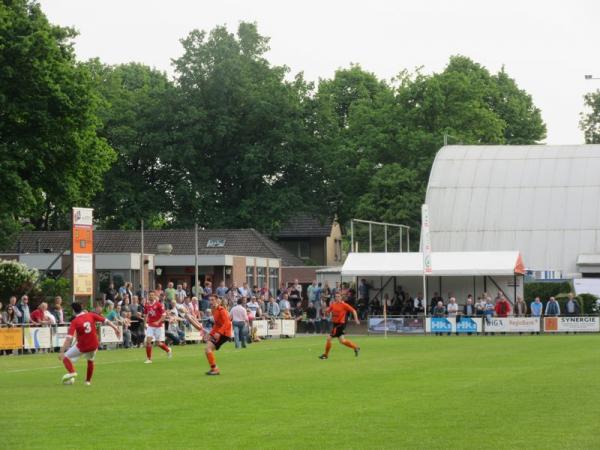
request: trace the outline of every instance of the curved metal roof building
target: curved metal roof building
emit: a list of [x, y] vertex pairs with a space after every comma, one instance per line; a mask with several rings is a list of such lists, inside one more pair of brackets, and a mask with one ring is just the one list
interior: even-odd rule
[[433, 251], [481, 251], [520, 250], [528, 269], [538, 271], [560, 271], [563, 278], [570, 278], [586, 272], [600, 276], [600, 145], [547, 146], [543, 145], [526, 146], [445, 146], [437, 153], [431, 172], [425, 200], [429, 206], [432, 246]]

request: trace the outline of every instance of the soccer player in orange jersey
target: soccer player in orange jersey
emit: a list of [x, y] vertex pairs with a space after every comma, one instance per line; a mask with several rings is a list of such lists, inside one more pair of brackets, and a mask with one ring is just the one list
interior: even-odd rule
[[343, 336], [345, 331], [346, 319], [347, 314], [351, 313], [354, 317], [356, 324], [360, 324], [356, 310], [351, 306], [342, 300], [341, 294], [336, 293], [335, 296], [326, 312], [332, 314], [333, 329], [327, 338], [325, 352], [319, 358], [324, 360], [327, 359], [331, 348], [331, 339], [337, 337], [340, 343], [354, 350], [355, 356], [359, 356], [360, 348], [358, 346]]
[[[214, 354], [224, 343], [231, 340], [232, 332], [232, 324], [227, 309], [222, 306], [218, 297], [214, 294], [209, 296], [210, 304], [214, 321], [214, 323], [208, 337], [205, 349], [205, 353], [211, 369], [205, 375], [220, 375], [220, 371], [216, 364], [216, 360]], [[204, 330], [200, 322], [199, 322], [189, 314], [185, 314], [188, 321], [197, 329], [202, 332]]]

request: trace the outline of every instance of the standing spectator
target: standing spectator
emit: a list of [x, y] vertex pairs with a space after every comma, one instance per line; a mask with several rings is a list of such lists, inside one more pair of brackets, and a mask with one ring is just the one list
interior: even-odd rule
[[206, 309], [210, 308], [209, 307], [209, 296], [213, 294], [212, 284], [210, 281], [206, 281], [205, 284], [203, 291], [204, 291], [202, 296], [201, 299], [205, 301], [207, 305]]
[[250, 319], [251, 321], [261, 316], [261, 313], [260, 306], [256, 299], [256, 296], [252, 296], [250, 300], [247, 304], [246, 306], [248, 310]]
[[466, 317], [470, 317], [474, 315], [475, 315], [475, 307], [473, 303], [473, 297], [470, 293], [467, 297], [466, 303], [463, 308], [463, 313]]
[[486, 299], [484, 295], [480, 296], [482, 297], [479, 297], [478, 301], [475, 307], [477, 317], [478, 316], [483, 316], [485, 315], [486, 307]]
[[577, 301], [574, 297], [573, 293], [569, 293], [568, 296], [568, 300], [566, 303], [565, 308], [565, 312], [567, 316], [576, 316], [580, 314], [580, 307]]
[[185, 343], [185, 333], [181, 327], [179, 323], [185, 320], [179, 315], [178, 308], [178, 304], [176, 300], [172, 300], [170, 304], [170, 308], [167, 312], [167, 327], [165, 333], [166, 336], [173, 344], [178, 345]]
[[289, 287], [288, 292], [289, 290], [289, 298], [290, 302], [296, 306], [296, 304], [302, 300], [302, 286], [299, 284], [297, 279], [296, 279], [294, 284], [293, 285]]
[[282, 298], [279, 303], [279, 305], [280, 311], [289, 310], [291, 309], [291, 305], [288, 299], [288, 297], [287, 293], [284, 293]]
[[545, 311], [545, 315], [548, 316], [559, 316], [560, 314], [560, 307], [558, 303], [555, 299], [554, 297], [550, 297], [549, 300], [546, 305]]
[[12, 304], [9, 302], [4, 312], [2, 312], [2, 323], [8, 326], [14, 326], [18, 324], [19, 323], [19, 319], [16, 312], [16, 306]]
[[175, 294], [175, 298], [178, 304], [182, 304], [184, 300], [188, 296], [186, 292], [183, 288], [183, 284], [177, 284], [177, 289]]
[[307, 291], [307, 298], [309, 303], [315, 303], [317, 300], [319, 292], [317, 284], [317, 280], [313, 280], [312, 284], [308, 286]]
[[[444, 305], [442, 300], [439, 300], [436, 304], [433, 309], [433, 317], [437, 317], [439, 318], [444, 317], [446, 313], [446, 309]], [[441, 336], [443, 334], [440, 332], [435, 332], [436, 337], [437, 336]]]
[[268, 317], [272, 319], [276, 318], [278, 317], [280, 313], [280, 309], [279, 305], [275, 302], [275, 298], [271, 297], [266, 307], [266, 312]]
[[9, 300], [9, 306], [10, 304], [13, 308], [13, 309], [18, 321], [18, 323], [20, 323], [22, 315], [22, 314], [17, 305], [17, 297], [15, 296], [11, 296]]
[[27, 295], [23, 295], [18, 306], [18, 308], [21, 314], [20, 319], [20, 323], [25, 324], [29, 324], [31, 321], [31, 315], [29, 307], [29, 299]]
[[[220, 281], [219, 285], [216, 290], [216, 295], [220, 298], [224, 298], [226, 295], [228, 291], [228, 289], [225, 285], [225, 281]], [[205, 308], [208, 309], [208, 308], [209, 307]]]
[[515, 315], [518, 317], [523, 317], [527, 315], [527, 306], [523, 299], [521, 297], [517, 297], [517, 300], [515, 304]]
[[64, 311], [62, 307], [62, 299], [60, 296], [56, 296], [54, 300], [54, 305], [51, 311], [51, 313], [54, 317], [56, 321], [57, 324], [61, 324], [65, 323], [65, 320]]
[[130, 328], [132, 336], [132, 344], [137, 347], [140, 347], [144, 340], [143, 312], [143, 306], [139, 304], [139, 300], [138, 296], [133, 296], [131, 305], [130, 306], [131, 314], [130, 318], [131, 322]]
[[247, 282], [244, 282], [241, 287], [240, 287], [237, 289], [239, 294], [239, 296], [248, 298], [251, 294], [251, 292]]
[[449, 302], [447, 306], [447, 311], [448, 317], [456, 317], [457, 314], [459, 309], [457, 302], [456, 304], [456, 300], [454, 297], [450, 297]]
[[[200, 320], [202, 316], [203, 312], [201, 311], [199, 302], [197, 297], [193, 296], [189, 304], [189, 309], [192, 316], [198, 320]], [[186, 297], [187, 300], [190, 297]]]
[[38, 306], [38, 308], [31, 313], [30, 318], [31, 322], [36, 325], [46, 325], [51, 323], [45, 314], [47, 310], [47, 303], [43, 302]]
[[443, 306], [443, 299], [439, 294], [438, 292], [434, 292], [434, 294], [431, 300], [430, 306], [432, 315], [434, 314], [434, 311], [440, 301], [441, 302]]
[[174, 286], [173, 282], [168, 282], [167, 288], [164, 291], [165, 297], [166, 295], [166, 300], [169, 305], [172, 300], [176, 300], [177, 294], [177, 292]]
[[325, 281], [324, 285], [321, 292], [321, 300], [323, 300], [327, 303], [325, 304], [328, 305], [330, 301], [331, 297], [331, 289], [328, 283], [328, 281]]
[[233, 324], [235, 348], [246, 348], [246, 331], [249, 327], [248, 314], [244, 305], [244, 297], [238, 299], [237, 305], [233, 307], [229, 313]]
[[[498, 300], [495, 306], [495, 312], [498, 317], [507, 317], [511, 312], [511, 308], [510, 304], [504, 295], [502, 295]], [[500, 291], [499, 295], [502, 292]]]
[[541, 301], [539, 296], [538, 295], [530, 305], [531, 316], [536, 317], [541, 317], [543, 310], [543, 304]]
[[415, 298], [413, 300], [413, 314], [418, 315], [418, 314], [422, 314], [424, 312], [423, 295], [420, 291]]
[[117, 292], [114, 287], [114, 283], [110, 282], [108, 287], [104, 293], [103, 298], [104, 302], [108, 300], [114, 302]]

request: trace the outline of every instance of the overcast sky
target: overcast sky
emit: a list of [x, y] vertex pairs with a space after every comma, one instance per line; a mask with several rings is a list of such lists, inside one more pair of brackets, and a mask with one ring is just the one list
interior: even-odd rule
[[600, 15], [600, 1], [584, 0], [532, 2], [521, 0], [422, 0], [404, 1], [304, 0], [300, 1], [234, 0], [205, 1], [193, 0], [42, 0], [41, 5], [52, 23], [75, 27], [80, 33], [75, 46], [78, 57], [83, 60], [96, 57], [109, 64], [141, 62], [172, 74], [171, 59], [182, 55], [179, 40], [194, 29], [210, 30], [217, 25], [226, 25], [234, 31], [240, 21], [257, 21], [260, 34], [271, 37], [271, 50], [266, 57], [274, 64], [289, 66], [293, 74], [302, 70], [309, 81], [332, 77], [336, 69], [355, 63], [387, 80], [402, 70], [422, 66], [425, 73], [441, 71], [452, 54], [463, 54], [495, 72], [503, 65], [519, 86], [531, 94], [548, 127], [547, 144], [583, 144], [583, 136], [578, 126], [584, 93], [600, 88], [600, 80], [583, 80], [586, 73], [600, 77], [599, 36], [596, 23]]

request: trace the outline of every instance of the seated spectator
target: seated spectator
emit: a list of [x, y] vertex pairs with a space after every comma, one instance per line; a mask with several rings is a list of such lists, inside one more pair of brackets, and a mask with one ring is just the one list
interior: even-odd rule
[[256, 299], [256, 296], [252, 296], [250, 300], [246, 305], [247, 309], [248, 309], [250, 321], [260, 317], [261, 315], [261, 310], [259, 304]]
[[[306, 312], [306, 333], [320, 333], [320, 318], [316, 309], [313, 303], [309, 303]], [[319, 317], [319, 320], [316, 319]]]
[[[172, 304], [172, 308], [167, 311], [167, 327], [165, 331], [165, 336], [175, 345], [185, 344], [185, 333], [181, 327], [180, 324], [184, 319], [180, 317], [176, 307]], [[171, 300], [172, 303], [176, 303], [176, 300]]]

